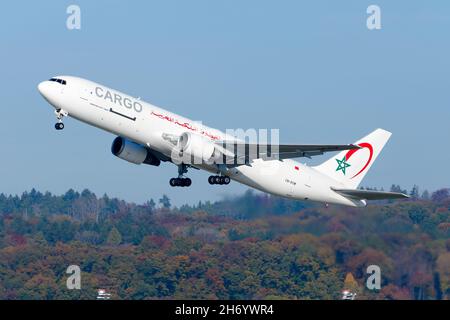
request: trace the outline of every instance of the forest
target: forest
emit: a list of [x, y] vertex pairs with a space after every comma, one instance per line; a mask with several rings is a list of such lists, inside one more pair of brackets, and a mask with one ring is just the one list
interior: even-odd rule
[[[106, 196], [98, 196], [86, 189], [80, 192], [72, 190], [60, 195], [32, 190], [19, 195], [0, 194], [0, 299], [96, 299], [98, 289], [105, 289], [116, 299], [340, 299], [342, 290], [349, 289], [358, 294], [356, 299], [399, 300], [411, 299], [428, 300], [450, 299], [450, 194], [448, 189], [420, 193], [416, 185], [408, 193], [412, 198], [400, 201], [378, 201], [365, 208], [352, 208], [289, 200], [251, 191], [215, 202], [200, 202], [195, 205], [172, 206], [168, 196], [138, 204]], [[381, 287], [378, 291], [366, 288], [366, 267], [377, 264], [381, 270]], [[69, 265], [78, 265], [81, 270], [81, 290], [69, 290], [66, 286]], [[390, 190], [408, 192], [394, 184]]]

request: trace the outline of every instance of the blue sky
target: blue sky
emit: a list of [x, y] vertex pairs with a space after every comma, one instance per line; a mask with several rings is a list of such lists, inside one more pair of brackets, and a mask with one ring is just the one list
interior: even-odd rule
[[[281, 141], [289, 143], [351, 143], [379, 126], [392, 131], [393, 137], [365, 179], [363, 185], [388, 188], [394, 182], [408, 188], [415, 184], [431, 190], [447, 186], [450, 179], [450, 151], [448, 144], [450, 133], [450, 2], [446, 1], [295, 1], [192, 1], [19, 1], [3, 3], [0, 23], [1, 107], [0, 127], [2, 157], [0, 192], [21, 193], [34, 187], [42, 191], [48, 190], [59, 194], [70, 188], [88, 188], [100, 195], [104, 193], [139, 202], [166, 194], [177, 204], [218, 199], [226, 195], [240, 193], [247, 188], [233, 183], [229, 186], [208, 186], [206, 173], [192, 172], [193, 185], [190, 189], [169, 187], [168, 179], [176, 174], [176, 167], [170, 164], [159, 167], [135, 166], [113, 157], [109, 150], [114, 136], [71, 119], [66, 120], [66, 130], [55, 132], [53, 111], [39, 95], [35, 86], [42, 80], [58, 74], [76, 75], [93, 80], [217, 128], [280, 128]], [[380, 5], [382, 14], [382, 31], [369, 31], [366, 27], [366, 8], [371, 4]], [[77, 32], [66, 29], [66, 7], [77, 3], [81, 8], [82, 29]], [[303, 161], [314, 165], [326, 159], [320, 157]]]

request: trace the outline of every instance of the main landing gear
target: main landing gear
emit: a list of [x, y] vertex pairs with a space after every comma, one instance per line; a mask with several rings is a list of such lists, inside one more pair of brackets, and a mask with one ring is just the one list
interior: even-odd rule
[[192, 180], [189, 178], [171, 178], [169, 182], [171, 187], [188, 187], [192, 184]]
[[58, 121], [55, 125], [55, 129], [58, 130], [63, 130], [64, 128], [64, 123], [62, 121], [63, 117], [68, 115], [68, 113], [64, 110], [60, 109], [56, 109], [58, 110], [55, 110], [55, 114]]
[[[171, 178], [169, 182], [170, 186], [175, 187], [187, 187], [191, 186], [192, 182], [193, 181], [189, 178], [185, 178], [184, 176], [188, 171], [188, 165], [182, 164], [178, 166], [178, 177], [176, 178]], [[226, 185], [230, 184], [231, 180], [229, 176], [214, 175], [216, 176], [210, 176], [208, 179], [209, 184], [214, 185]]]
[[192, 182], [193, 181], [189, 178], [185, 178], [184, 175], [188, 171], [187, 169], [187, 165], [183, 164], [182, 164], [178, 166], [178, 178], [171, 178], [169, 182], [170, 186], [175, 187], [187, 187], [191, 186]]
[[208, 179], [209, 184], [214, 185], [228, 185], [231, 181], [231, 179], [227, 176], [210, 176]]

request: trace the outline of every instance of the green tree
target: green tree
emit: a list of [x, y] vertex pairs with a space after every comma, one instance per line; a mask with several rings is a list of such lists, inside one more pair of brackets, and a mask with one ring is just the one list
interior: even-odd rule
[[421, 200], [428, 200], [426, 201], [430, 200], [430, 195], [428, 190], [425, 190], [422, 194], [421, 198], [423, 199]]
[[153, 211], [154, 210], [156, 205], [153, 199], [150, 199], [146, 204], [151, 211]]
[[116, 227], [113, 227], [109, 233], [107, 239], [106, 243], [109, 245], [116, 246], [120, 245], [122, 242], [122, 236]]
[[159, 198], [159, 203], [165, 208], [169, 209], [171, 207], [171, 203], [170, 200], [167, 195], [164, 194], [160, 200]]
[[410, 196], [412, 200], [416, 200], [419, 199], [419, 187], [416, 185], [414, 185], [410, 192]]
[[425, 218], [427, 214], [427, 210], [422, 207], [419, 206], [415, 206], [408, 210], [408, 215], [411, 220], [414, 224], [420, 224]]

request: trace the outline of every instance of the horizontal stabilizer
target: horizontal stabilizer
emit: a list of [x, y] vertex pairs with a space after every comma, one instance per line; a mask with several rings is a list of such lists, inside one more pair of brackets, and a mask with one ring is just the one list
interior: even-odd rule
[[342, 195], [353, 199], [366, 200], [377, 200], [392, 199], [396, 199], [409, 198], [409, 196], [405, 194], [401, 193], [392, 192], [376, 191], [367, 190], [351, 189], [342, 189], [330, 188], [334, 191]]

